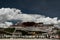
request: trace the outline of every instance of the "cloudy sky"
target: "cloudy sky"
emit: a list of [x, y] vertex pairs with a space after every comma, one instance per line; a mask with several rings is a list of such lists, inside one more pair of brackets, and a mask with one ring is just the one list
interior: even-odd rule
[[11, 8], [16, 8], [22, 10], [22, 12], [30, 14], [30, 13], [33, 14], [31, 13], [36, 14], [34, 13], [38, 14], [41, 14], [47, 16], [53, 17], [57, 17], [60, 18], [60, 0], [0, 0], [0, 8], [5, 7], [3, 8], [8, 8], [6, 7]]
[[[32, 21], [39, 23], [39, 22], [43, 22], [45, 24], [57, 24], [60, 28], [59, 24], [60, 26], [60, 0], [0, 0], [0, 27], [6, 27], [14, 24], [12, 23], [14, 22], [9, 22], [10, 20], [14, 20], [12, 21], [17, 20], [24, 22], [29, 21], [29, 22]], [[38, 15], [39, 14], [41, 15]], [[59, 19], [58, 20], [58, 18], [59, 18]]]

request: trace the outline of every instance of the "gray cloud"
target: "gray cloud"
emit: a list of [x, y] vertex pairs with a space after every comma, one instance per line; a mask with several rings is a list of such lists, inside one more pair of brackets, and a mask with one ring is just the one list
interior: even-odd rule
[[43, 22], [45, 24], [59, 24], [60, 23], [60, 19], [59, 21], [57, 17], [52, 18], [44, 16], [45, 15], [32, 14], [26, 14], [22, 12], [21, 11], [21, 10], [13, 8], [1, 8], [0, 11], [0, 24], [2, 28], [2, 25], [8, 25], [6, 26], [14, 25], [10, 22], [7, 22], [7, 20], [14, 20], [12, 19], [17, 20], [22, 20], [22, 22], [27, 22], [27, 21], [31, 22], [32, 21], [38, 23], [39, 22]]

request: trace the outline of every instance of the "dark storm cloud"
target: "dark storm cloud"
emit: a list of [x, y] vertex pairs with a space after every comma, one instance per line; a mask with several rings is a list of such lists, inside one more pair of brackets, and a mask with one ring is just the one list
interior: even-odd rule
[[25, 13], [35, 13], [44, 15], [52, 17], [59, 17], [60, 19], [60, 0], [0, 0], [0, 8], [3, 7], [5, 7], [16, 8], [20, 9]]

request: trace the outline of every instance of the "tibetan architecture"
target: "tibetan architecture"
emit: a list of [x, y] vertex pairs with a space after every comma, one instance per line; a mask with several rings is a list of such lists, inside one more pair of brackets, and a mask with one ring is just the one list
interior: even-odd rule
[[56, 34], [56, 31], [60, 29], [56, 28], [55, 28], [53, 24], [45, 24], [41, 23], [29, 22], [25, 22], [21, 23], [17, 22], [16, 24], [12, 25], [8, 28], [1, 28], [0, 31], [1, 31], [0, 34], [1, 36], [0, 37], [6, 37], [11, 38], [11, 37], [15, 38], [19, 38], [24, 37], [24, 39], [26, 35], [27, 39], [29, 37], [30, 39], [30, 35], [32, 39], [33, 37], [36, 38], [50, 38], [50, 35], [52, 35], [51, 38], [53, 38], [53, 34]]

